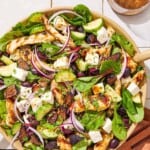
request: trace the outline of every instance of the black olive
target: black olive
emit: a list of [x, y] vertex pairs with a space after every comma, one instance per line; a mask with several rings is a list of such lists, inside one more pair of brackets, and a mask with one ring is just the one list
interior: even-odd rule
[[117, 111], [119, 115], [123, 117], [127, 115], [126, 112], [125, 108], [123, 107], [119, 107], [118, 111]]
[[84, 77], [85, 75], [85, 73], [83, 72], [78, 72], [77, 75], [77, 77]]
[[124, 78], [126, 78], [130, 76], [131, 72], [130, 68], [126, 67], [125, 71], [123, 75]]
[[84, 30], [82, 26], [81, 26], [77, 28], [77, 31], [80, 32], [84, 32]]
[[86, 41], [88, 43], [93, 43], [97, 41], [97, 39], [95, 35], [93, 34], [89, 34], [88, 36], [87, 34]]
[[113, 85], [117, 79], [117, 77], [113, 74], [111, 74], [107, 76], [106, 81], [109, 85]]
[[27, 87], [32, 87], [32, 83], [27, 81], [25, 81], [21, 83], [22, 86]]
[[77, 143], [83, 139], [83, 137], [78, 136], [80, 135], [73, 134], [69, 136], [71, 146], [72, 145], [73, 145]]
[[48, 142], [45, 146], [45, 150], [51, 150], [58, 149], [57, 142], [58, 141], [52, 141]]
[[109, 148], [116, 148], [119, 144], [119, 140], [116, 138], [114, 138], [110, 141]]

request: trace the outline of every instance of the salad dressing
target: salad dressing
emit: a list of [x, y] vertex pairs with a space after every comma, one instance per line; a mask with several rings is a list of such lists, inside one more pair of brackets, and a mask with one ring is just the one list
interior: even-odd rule
[[145, 5], [150, 1], [147, 0], [115, 0], [118, 4], [124, 8], [131, 9], [136, 9], [141, 7]]

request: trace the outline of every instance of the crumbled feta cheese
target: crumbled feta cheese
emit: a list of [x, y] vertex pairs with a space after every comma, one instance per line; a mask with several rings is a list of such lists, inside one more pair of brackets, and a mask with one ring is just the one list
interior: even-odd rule
[[138, 85], [133, 82], [131, 83], [130, 84], [127, 88], [128, 91], [134, 96], [140, 92], [140, 87], [139, 89]]
[[64, 57], [58, 58], [54, 63], [54, 69], [68, 69], [69, 67], [69, 60], [65, 55]]
[[101, 27], [99, 31], [98, 29], [97, 35], [97, 39], [101, 44], [105, 43], [108, 39], [108, 33], [105, 27], [102, 27], [102, 29]]
[[109, 134], [111, 132], [112, 128], [112, 121], [108, 118], [106, 118], [105, 122], [102, 128], [105, 129], [103, 130]]
[[17, 101], [16, 105], [20, 113], [21, 112], [25, 112], [26, 108], [30, 105], [29, 104], [27, 100], [22, 100], [18, 102]]
[[32, 98], [30, 102], [33, 112], [36, 112], [41, 105], [42, 107], [42, 102], [41, 98], [37, 97], [34, 97], [33, 100]]
[[96, 53], [87, 53], [85, 59], [86, 63], [90, 65], [98, 65], [99, 63], [99, 59], [100, 61], [99, 55]]
[[32, 88], [30, 87], [28, 87], [20, 86], [20, 98], [25, 99], [26, 99], [30, 96], [32, 92]]
[[13, 70], [12, 76], [17, 79], [21, 81], [25, 81], [28, 74], [28, 71], [25, 70], [17, 67]]
[[45, 92], [41, 97], [41, 100], [49, 103], [52, 104], [54, 103], [54, 97], [52, 92], [51, 91], [47, 91], [49, 92]]
[[101, 134], [100, 131], [89, 131], [89, 135], [93, 143], [96, 143], [102, 141], [103, 139]]
[[95, 85], [92, 87], [92, 89], [94, 94], [104, 93], [104, 84], [103, 83], [99, 83]]

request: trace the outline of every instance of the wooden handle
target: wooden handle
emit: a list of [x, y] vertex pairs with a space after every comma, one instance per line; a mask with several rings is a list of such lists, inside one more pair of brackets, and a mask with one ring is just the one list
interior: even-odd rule
[[150, 59], [150, 50], [145, 50], [147, 51], [144, 51], [140, 53], [135, 54], [134, 58], [133, 58], [136, 62], [140, 62], [145, 60]]

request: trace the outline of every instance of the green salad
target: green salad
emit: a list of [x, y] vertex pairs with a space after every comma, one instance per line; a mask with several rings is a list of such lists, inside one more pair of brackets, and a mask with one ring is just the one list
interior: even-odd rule
[[144, 112], [142, 102], [141, 84], [145, 77], [145, 73], [143, 67], [132, 59], [135, 52], [133, 45], [127, 40], [125, 36], [119, 33], [110, 25], [106, 24], [104, 19], [99, 17], [95, 18], [91, 11], [86, 6], [79, 4], [71, 10], [60, 10], [51, 12], [37, 12], [32, 14], [25, 20], [17, 24], [10, 31], [0, 38], [0, 125], [7, 135], [7, 136], [12, 137], [12, 141], [8, 147], [11, 148], [16, 140], [20, 141], [24, 150], [53, 150], [57, 149], [62, 150], [106, 150], [110, 148], [117, 148], [120, 142], [127, 138], [127, 132], [133, 123], [137, 123], [143, 120]]

